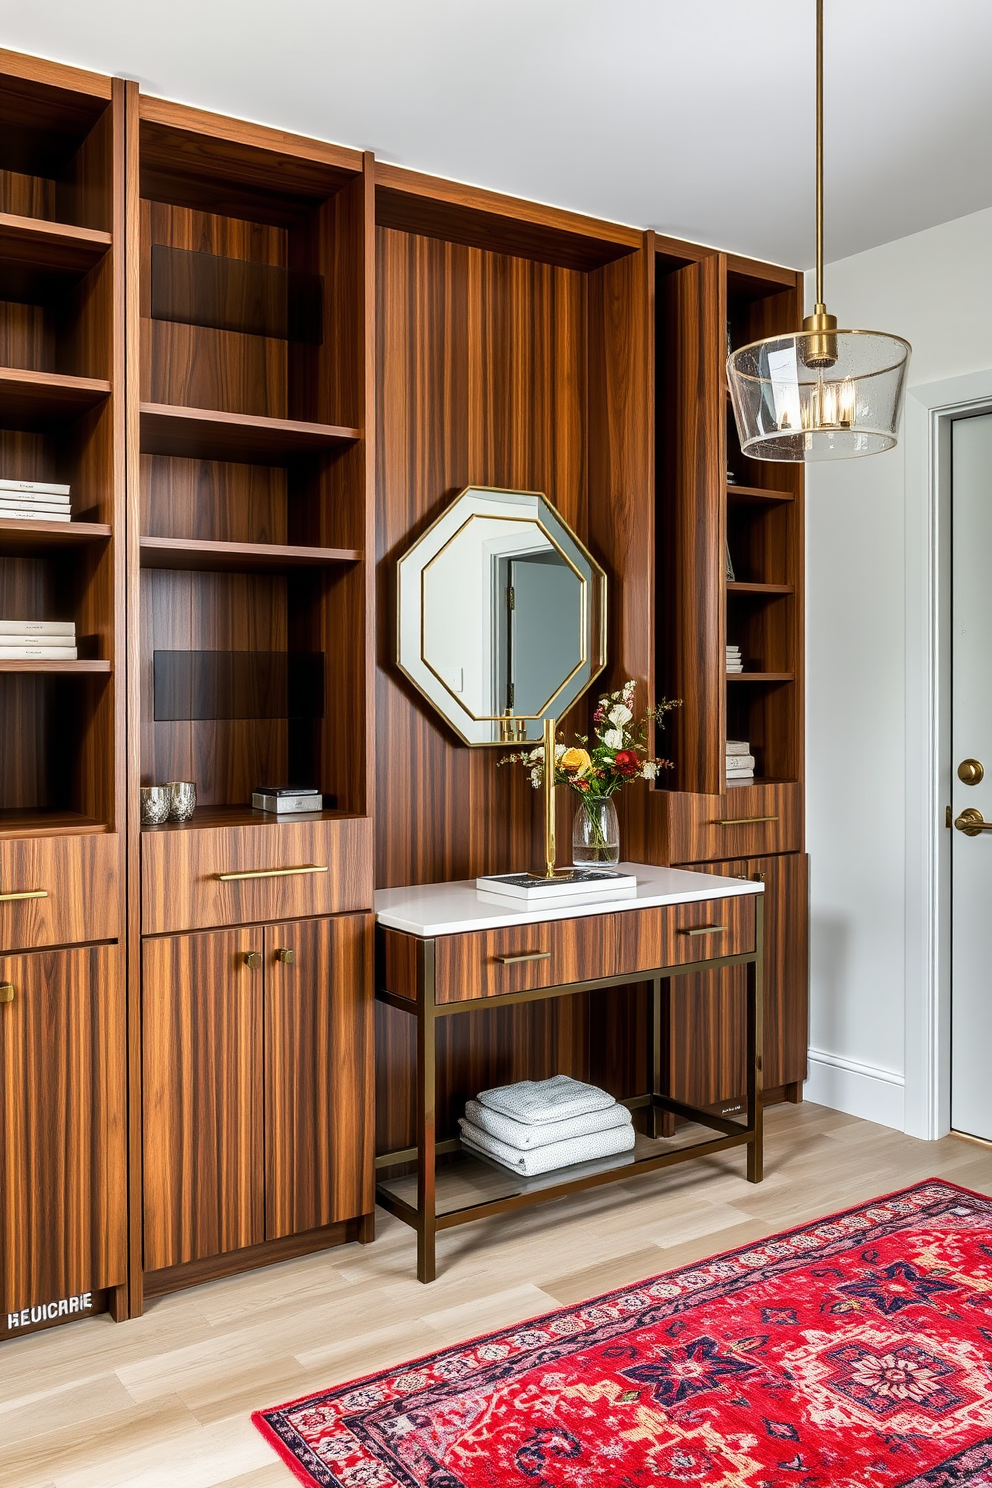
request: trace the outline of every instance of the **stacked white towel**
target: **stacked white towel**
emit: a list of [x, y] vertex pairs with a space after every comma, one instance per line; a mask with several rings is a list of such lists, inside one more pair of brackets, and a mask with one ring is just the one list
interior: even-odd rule
[[728, 740], [726, 747], [726, 773], [728, 782], [734, 781], [748, 783], [754, 780], [755, 760], [749, 741], [740, 741]]
[[632, 1150], [635, 1138], [629, 1110], [600, 1088], [560, 1075], [541, 1081], [527, 1081], [486, 1091], [467, 1103], [465, 1117], [460, 1119], [463, 1145], [524, 1176], [533, 1176], [567, 1166]]

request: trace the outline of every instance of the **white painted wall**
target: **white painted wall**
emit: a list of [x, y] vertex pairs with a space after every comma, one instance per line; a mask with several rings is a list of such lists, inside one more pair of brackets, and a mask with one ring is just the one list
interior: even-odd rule
[[[906, 813], [906, 440], [885, 456], [808, 468], [807, 689], [808, 844], [811, 857], [811, 1014], [809, 1099], [901, 1128], [904, 1124]], [[992, 210], [985, 210], [828, 265], [825, 299], [842, 326], [893, 331], [912, 341], [910, 388], [992, 368]]]

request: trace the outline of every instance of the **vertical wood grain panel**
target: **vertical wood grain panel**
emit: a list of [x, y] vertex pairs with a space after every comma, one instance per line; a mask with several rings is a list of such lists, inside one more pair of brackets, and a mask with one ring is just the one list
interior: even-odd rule
[[0, 1109], [4, 1114], [0, 1146], [0, 1313], [76, 1294], [121, 1285], [126, 1279], [126, 1179], [124, 983], [121, 950], [115, 945], [0, 957], [0, 979], [14, 983], [14, 1002], [0, 1006]]
[[254, 1244], [264, 1239], [261, 1199], [261, 1136], [262, 1096], [260, 1085], [262, 967], [252, 971], [244, 962], [245, 952], [263, 950], [261, 928], [221, 931], [145, 940], [142, 957], [142, 1042], [144, 1210], [144, 1270], [151, 1271]]
[[[372, 918], [366, 915], [293, 922], [265, 927], [265, 1238], [271, 1240], [368, 1213], [373, 1210], [372, 1129]], [[279, 949], [291, 950], [295, 959], [290, 965], [278, 958]]]

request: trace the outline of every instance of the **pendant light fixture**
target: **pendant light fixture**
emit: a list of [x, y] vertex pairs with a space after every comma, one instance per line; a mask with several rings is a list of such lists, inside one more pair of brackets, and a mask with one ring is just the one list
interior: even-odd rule
[[814, 313], [804, 319], [802, 331], [764, 338], [732, 352], [726, 365], [741, 449], [745, 455], [768, 461], [810, 462], [874, 454], [894, 447], [911, 346], [902, 337], [880, 332], [838, 329], [836, 317], [827, 313], [823, 288], [823, 0], [816, 0], [816, 304]]

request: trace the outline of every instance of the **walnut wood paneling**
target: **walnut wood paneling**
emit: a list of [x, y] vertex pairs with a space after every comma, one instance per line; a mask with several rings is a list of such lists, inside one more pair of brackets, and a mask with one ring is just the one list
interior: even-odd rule
[[[146, 940], [142, 953], [142, 1047], [144, 1216], [144, 1270], [153, 1271], [261, 1242], [265, 1237], [262, 1185], [262, 929], [254, 928]], [[250, 969], [244, 957], [252, 951], [259, 953], [259, 967]]]
[[0, 840], [0, 894], [40, 889], [47, 891], [47, 898], [0, 903], [0, 944], [6, 950], [116, 938], [123, 933], [122, 884], [120, 874], [120, 839], [114, 834], [97, 832], [70, 836], [28, 837]]
[[[199, 828], [196, 824], [146, 829], [142, 835], [143, 931], [151, 934], [229, 924], [241, 924], [370, 909], [372, 899], [370, 823], [367, 819], [342, 818], [312, 822], [287, 822], [272, 818], [241, 826]], [[309, 865], [327, 866], [327, 873], [225, 882], [217, 881], [216, 873]]]
[[[368, 914], [266, 926], [264, 1010], [265, 1049], [265, 1235], [268, 1241], [372, 1212], [374, 1207], [372, 1158], [373, 1124], [370, 1095], [373, 1086], [372, 919]], [[279, 958], [280, 949], [293, 954], [291, 964]]]
[[121, 1284], [126, 1280], [126, 1161], [124, 976], [120, 948], [103, 946], [0, 957], [0, 980], [14, 984], [14, 1001], [0, 1006], [0, 1109], [3, 1113], [3, 1140], [0, 1144], [0, 1321], [5, 1322], [7, 1312]]

